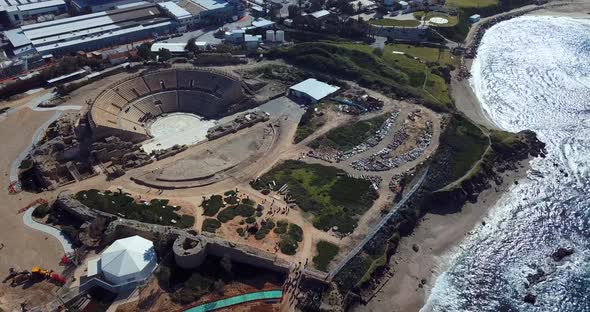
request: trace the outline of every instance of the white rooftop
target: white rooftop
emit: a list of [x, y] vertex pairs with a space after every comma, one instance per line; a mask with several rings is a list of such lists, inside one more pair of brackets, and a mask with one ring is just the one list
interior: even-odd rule
[[11, 29], [13, 30], [8, 30], [4, 32], [4, 34], [14, 47], [16, 48], [31, 44], [31, 42], [23, 32], [21, 29]]
[[[61, 0], [49, 0], [51, 1], [46, 1], [23, 4], [18, 6], [19, 11], [27, 11], [32, 10], [57, 6], [65, 6], [65, 1]], [[26, 3], [25, 1], [21, 1], [22, 3]]]
[[[24, 11], [33, 9], [38, 8], [48, 7], [58, 5], [63, 5], [66, 3], [62, 0], [48, 0], [50, 1], [44, 0], [0, 0], [0, 12], [5, 10], [10, 11], [14, 11], [19, 10]], [[29, 5], [40, 5], [37, 7]], [[47, 3], [52, 3], [51, 5]]]
[[317, 101], [318, 101], [331, 94], [339, 90], [339, 87], [330, 85], [326, 83], [319, 81], [313, 78], [310, 78], [295, 85], [289, 88], [291, 89], [308, 95]]
[[187, 44], [186, 42], [174, 43], [161, 42], [157, 42], [152, 44], [151, 49], [152, 52], [157, 52], [161, 49], [165, 49], [171, 51], [169, 52], [174, 52], [178, 53], [185, 52], [185, 48]]
[[189, 12], [174, 2], [170, 1], [166, 1], [168, 2], [162, 2], [158, 3], [158, 5], [165, 9], [177, 19], [191, 18], [192, 16]]
[[321, 10], [311, 13], [311, 15], [315, 18], [320, 18], [328, 15], [331, 13], [327, 10]]
[[224, 0], [189, 0], [192, 2], [208, 10], [212, 10], [224, 8], [230, 5], [228, 1]]
[[152, 242], [139, 236], [133, 236], [126, 238], [117, 240], [102, 253], [101, 256], [100, 270], [105, 273], [120, 277], [138, 273], [148, 266], [156, 262], [156, 256]]
[[275, 24], [275, 22], [261, 18], [259, 18], [252, 22], [252, 26], [258, 28], [266, 27]]

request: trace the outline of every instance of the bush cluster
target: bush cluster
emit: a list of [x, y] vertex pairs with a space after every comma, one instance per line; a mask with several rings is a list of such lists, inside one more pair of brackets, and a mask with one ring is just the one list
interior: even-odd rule
[[202, 230], [203, 231], [209, 232], [211, 233], [215, 233], [217, 229], [221, 227], [221, 222], [216, 219], [210, 218], [208, 218], [203, 221]]
[[255, 210], [253, 206], [242, 204], [232, 206], [228, 207], [219, 212], [216, 218], [223, 223], [233, 220], [236, 216], [240, 216], [246, 218], [251, 217], [255, 214]]
[[202, 204], [202, 206], [204, 209], [203, 215], [212, 217], [213, 216], [218, 213], [221, 208], [225, 206], [223, 199], [221, 195], [213, 195], [209, 198], [204, 200]]
[[191, 228], [194, 224], [194, 217], [189, 215], [180, 215], [175, 212], [182, 208], [168, 205], [169, 201], [162, 199], [154, 199], [145, 204], [135, 202], [134, 198], [124, 193], [105, 191], [102, 193], [97, 190], [93, 189], [79, 192], [74, 197], [88, 207], [115, 215], [120, 214], [126, 218], [136, 220], [142, 222], [163, 225], [174, 226], [182, 228]]

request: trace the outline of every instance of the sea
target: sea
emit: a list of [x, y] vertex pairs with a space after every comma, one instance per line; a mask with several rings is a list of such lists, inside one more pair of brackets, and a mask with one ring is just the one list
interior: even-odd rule
[[[539, 139], [547, 144], [548, 157], [533, 160], [525, 178], [503, 195], [484, 220], [449, 258], [449, 268], [438, 276], [422, 311], [538, 311], [573, 312], [590, 311], [590, 19], [577, 19], [568, 17], [525, 16], [498, 23], [485, 33], [472, 67], [471, 85], [490, 119], [501, 128], [513, 132], [528, 129], [535, 131]], [[575, 253], [559, 262], [553, 260], [550, 255], [559, 247], [573, 248]], [[539, 268], [546, 273], [543, 281], [527, 286], [527, 275], [536, 273]], [[537, 296], [534, 305], [523, 301], [524, 296], [529, 293]]]

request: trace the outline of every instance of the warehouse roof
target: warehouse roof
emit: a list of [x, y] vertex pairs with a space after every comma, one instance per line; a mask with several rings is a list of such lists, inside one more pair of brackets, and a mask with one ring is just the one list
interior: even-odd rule
[[65, 1], [61, 0], [49, 0], [51, 1], [47, 1], [32, 3], [20, 5], [18, 7], [19, 11], [26, 11], [38, 9], [51, 7], [58, 6], [65, 6]]
[[208, 10], [212, 10], [224, 8], [230, 5], [228, 1], [224, 0], [189, 0], [192, 2]]
[[189, 18], [192, 17], [192, 14], [177, 4], [171, 1], [166, 1], [168, 2], [162, 2], [158, 3], [158, 5], [165, 9], [177, 19]]
[[13, 29], [4, 32], [5, 37], [10, 41], [14, 48], [16, 48], [24, 46], [31, 44], [31, 42], [21, 29]]
[[295, 85], [289, 88], [290, 90], [294, 90], [298, 92], [306, 94], [311, 97], [315, 100], [318, 101], [331, 94], [339, 90], [340, 88], [336, 86], [333, 86], [317, 80], [313, 78], [310, 78]]

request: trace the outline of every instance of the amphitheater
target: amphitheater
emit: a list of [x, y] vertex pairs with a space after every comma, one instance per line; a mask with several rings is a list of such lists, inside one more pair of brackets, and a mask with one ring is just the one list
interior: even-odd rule
[[242, 110], [253, 105], [252, 99], [247, 93], [239, 77], [229, 73], [217, 70], [193, 68], [189, 69], [167, 69], [138, 74], [116, 82], [99, 94], [93, 103], [90, 112], [91, 127], [95, 141], [110, 136], [116, 136], [135, 143], [144, 141], [153, 137], [149, 127], [158, 117], [176, 113], [186, 113], [196, 115], [205, 120], [214, 120]]
[[[147, 153], [157, 150], [164, 150], [175, 145], [185, 145], [191, 147], [178, 156], [165, 159], [159, 159], [157, 165], [146, 167], [133, 173], [130, 179], [139, 184], [164, 189], [186, 188], [207, 185], [232, 177], [240, 173], [272, 148], [278, 136], [278, 131], [269, 123], [262, 122], [257, 124], [258, 120], [269, 120], [263, 113], [240, 113], [257, 105], [253, 93], [237, 75], [217, 70], [196, 68], [192, 67], [160, 70], [140, 73], [114, 83], [101, 92], [92, 104], [89, 117], [93, 140], [97, 141], [114, 136], [126, 141], [140, 144], [142, 149]], [[227, 134], [208, 140], [208, 130], [226, 130]], [[228, 123], [247, 120], [244, 127], [229, 128], [225, 127]]]

